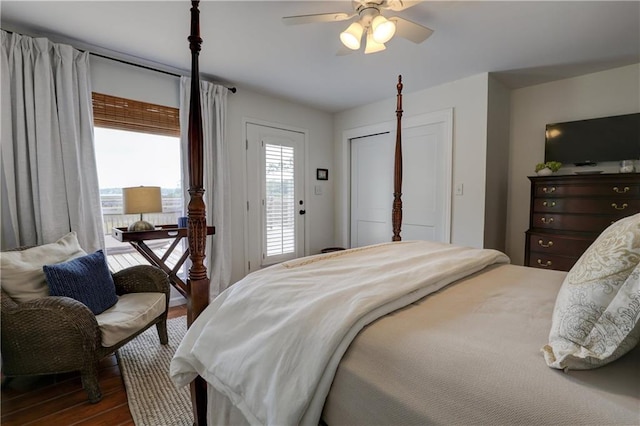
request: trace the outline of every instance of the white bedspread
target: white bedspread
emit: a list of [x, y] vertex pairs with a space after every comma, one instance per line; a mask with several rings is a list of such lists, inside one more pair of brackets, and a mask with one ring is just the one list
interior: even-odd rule
[[423, 241], [410, 241], [383, 244], [304, 258], [270, 267], [249, 275], [218, 296], [191, 326], [171, 362], [170, 374], [177, 386], [186, 385], [199, 374], [234, 403], [251, 424], [291, 425], [302, 424], [317, 425], [324, 402], [340, 359], [357, 333], [368, 323], [440, 289], [451, 282], [478, 271], [491, 264], [509, 262], [508, 258], [498, 251], [476, 249]]

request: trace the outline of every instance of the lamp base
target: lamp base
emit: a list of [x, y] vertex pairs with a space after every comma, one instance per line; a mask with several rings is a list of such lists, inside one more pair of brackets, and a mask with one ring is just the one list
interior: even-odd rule
[[148, 222], [142, 220], [136, 221], [138, 222], [133, 223], [128, 226], [128, 231], [146, 231], [155, 230], [155, 226], [151, 224]]

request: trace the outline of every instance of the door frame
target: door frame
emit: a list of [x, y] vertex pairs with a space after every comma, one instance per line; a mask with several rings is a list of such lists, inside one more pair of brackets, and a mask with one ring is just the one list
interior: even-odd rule
[[[288, 125], [247, 117], [242, 117], [242, 137], [245, 142], [245, 146], [243, 158], [243, 176], [244, 180], [243, 191], [243, 221], [244, 227], [243, 231], [244, 249], [244, 266], [243, 264], [244, 276], [250, 272], [249, 267], [250, 254], [248, 228], [249, 230], [249, 215], [246, 206], [248, 202], [248, 187], [249, 183], [248, 178], [247, 151], [248, 138], [247, 133], [247, 125], [251, 124], [283, 130], [295, 132], [303, 134], [303, 148], [304, 146], [302, 182], [303, 196], [306, 208], [308, 194], [310, 194], [308, 186], [309, 182], [308, 176], [309, 164], [308, 150], [309, 130]], [[309, 245], [308, 236], [310, 233], [310, 222], [306, 214], [304, 221], [304, 232], [303, 236], [304, 242], [303, 255], [308, 255], [309, 251]]]
[[[339, 155], [341, 163], [337, 165], [341, 170], [344, 181], [338, 191], [337, 197], [341, 200], [342, 209], [338, 213], [338, 221], [342, 224], [338, 244], [351, 248], [351, 139], [382, 133], [395, 133], [397, 129], [397, 120], [391, 120], [343, 131]], [[445, 186], [446, 202], [444, 207], [445, 213], [444, 233], [446, 242], [451, 242], [451, 225], [453, 165], [453, 108], [440, 110], [407, 117], [402, 120], [401, 130], [431, 124], [444, 123], [444, 138]], [[393, 208], [390, 203], [389, 209]]]

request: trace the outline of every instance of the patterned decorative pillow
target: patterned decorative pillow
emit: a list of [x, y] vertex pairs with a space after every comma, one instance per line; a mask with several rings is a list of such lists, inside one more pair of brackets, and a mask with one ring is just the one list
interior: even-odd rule
[[636, 345], [640, 339], [640, 213], [617, 221], [606, 229], [587, 250], [568, 273], [558, 294], [554, 310], [548, 344], [543, 347], [545, 361], [551, 367], [561, 369], [590, 369], [602, 366], [622, 356]]
[[70, 261], [53, 265], [45, 265], [43, 268], [50, 291], [50, 296], [66, 296], [77, 300], [84, 304], [96, 315], [113, 306], [118, 300], [115, 289], [115, 285], [102, 250], [99, 250], [92, 254], [77, 258]]
[[88, 254], [80, 248], [75, 232], [70, 232], [55, 242], [34, 247], [25, 250], [0, 252], [0, 280], [3, 291], [9, 295], [13, 300], [20, 303], [48, 296], [49, 292], [43, 270], [42, 265], [62, 262]]

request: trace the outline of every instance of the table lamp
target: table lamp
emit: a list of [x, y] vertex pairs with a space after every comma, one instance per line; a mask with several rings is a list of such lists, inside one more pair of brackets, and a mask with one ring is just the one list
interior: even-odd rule
[[140, 214], [140, 220], [128, 226], [128, 231], [140, 231], [155, 230], [154, 225], [142, 220], [143, 213], [155, 213], [162, 212], [162, 208], [161, 191], [160, 187], [154, 186], [140, 186], [136, 187], [131, 187], [123, 188], [123, 206], [124, 214]]

